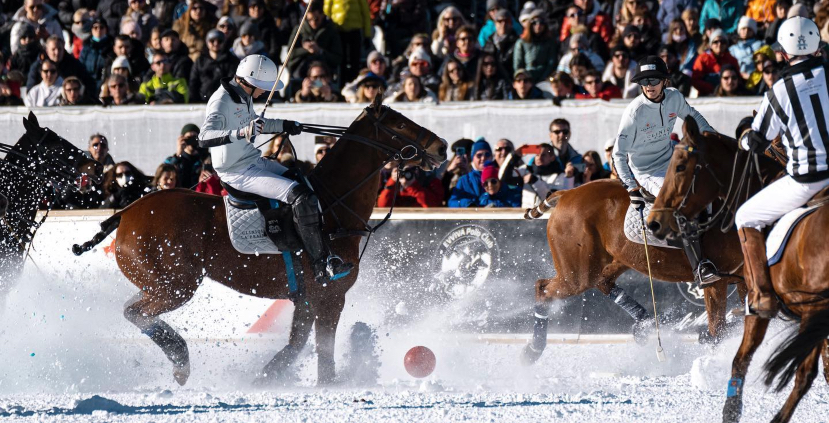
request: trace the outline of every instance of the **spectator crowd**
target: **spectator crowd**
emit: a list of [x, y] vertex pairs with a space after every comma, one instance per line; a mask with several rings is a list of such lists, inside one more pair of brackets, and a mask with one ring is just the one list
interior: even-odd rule
[[[5, 0], [0, 7], [0, 105], [38, 107], [205, 103], [224, 78], [232, 77], [240, 60], [249, 54], [263, 54], [285, 67], [290, 83], [272, 101], [296, 103], [335, 102], [368, 103], [380, 94], [386, 103], [407, 102], [433, 103], [473, 101], [547, 99], [557, 103], [563, 100], [635, 98], [641, 91], [631, 80], [641, 57], [658, 54], [670, 68], [670, 84], [688, 97], [763, 95], [777, 79], [784, 60], [774, 41], [780, 24], [786, 17], [803, 16], [816, 20], [824, 40], [829, 40], [829, 1], [755, 0], [493, 0], [444, 2], [431, 0], [314, 0], [306, 3], [283, 0]], [[469, 207], [532, 206], [549, 193], [613, 175], [599, 152], [580, 153], [570, 147], [570, 124], [564, 119], [553, 119], [549, 126], [550, 143], [515, 148], [510, 140], [459, 140], [452, 145], [453, 158], [437, 171], [388, 168], [380, 188], [379, 206], [391, 205]], [[150, 178], [128, 162], [113, 161], [105, 135], [91, 135], [88, 154], [108, 167], [102, 186], [81, 198], [62, 198], [64, 207], [122, 207], [150, 191], [181, 186], [220, 195], [222, 190], [210, 165], [209, 155], [197, 146], [197, 125], [184, 126], [173, 153]], [[308, 170], [311, 165], [298, 162], [285, 147], [291, 141], [276, 136], [272, 141], [272, 158]], [[321, 140], [315, 153], [318, 161], [333, 144], [333, 140]], [[295, 36], [298, 43], [289, 59], [284, 55]]]

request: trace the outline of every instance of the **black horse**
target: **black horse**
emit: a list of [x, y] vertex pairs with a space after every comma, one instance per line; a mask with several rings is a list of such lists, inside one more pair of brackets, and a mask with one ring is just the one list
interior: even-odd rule
[[80, 181], [99, 180], [102, 172], [102, 165], [86, 157], [81, 150], [49, 129], [40, 127], [35, 115], [31, 113], [23, 121], [26, 132], [15, 145], [0, 144], [0, 152], [5, 152], [5, 158], [0, 159], [0, 302], [6, 291], [10, 288], [22, 269], [26, 251], [40, 223], [35, 221], [38, 208], [50, 208], [56, 199], [66, 192], [87, 190]]

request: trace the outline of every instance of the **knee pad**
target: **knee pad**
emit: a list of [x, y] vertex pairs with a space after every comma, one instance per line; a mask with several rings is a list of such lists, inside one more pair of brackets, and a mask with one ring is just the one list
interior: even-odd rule
[[294, 219], [296, 223], [302, 226], [316, 225], [320, 223], [319, 214], [319, 202], [317, 196], [306, 185], [297, 185], [289, 192], [288, 199], [293, 208]]

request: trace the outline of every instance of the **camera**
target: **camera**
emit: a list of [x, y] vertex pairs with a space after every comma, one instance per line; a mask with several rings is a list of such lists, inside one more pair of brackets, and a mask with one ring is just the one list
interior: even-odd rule
[[184, 142], [189, 146], [194, 147], [198, 147], [199, 143], [197, 137], [192, 136], [184, 138]]
[[413, 181], [415, 179], [416, 175], [415, 171], [411, 169], [406, 169], [402, 171], [401, 170], [399, 177], [401, 179], [405, 179], [409, 181]]
[[465, 156], [466, 154], [466, 148], [464, 147], [457, 147], [455, 151], [455, 154], [458, 156]]
[[584, 163], [573, 163], [574, 168], [579, 172], [582, 173], [584, 172], [586, 168], [586, 164]]

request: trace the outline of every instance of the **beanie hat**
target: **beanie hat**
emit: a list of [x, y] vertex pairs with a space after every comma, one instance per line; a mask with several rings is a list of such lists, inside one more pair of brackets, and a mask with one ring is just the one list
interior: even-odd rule
[[118, 56], [113, 60], [110, 71], [111, 72], [118, 68], [127, 68], [131, 75], [132, 73], [131, 67], [130, 65], [127, 57], [125, 56]]
[[368, 54], [367, 59], [367, 65], [370, 65], [374, 60], [379, 59], [383, 60], [384, 61], [386, 65], [388, 65], [388, 61], [386, 57], [383, 54], [376, 50], [374, 50]]
[[471, 150], [471, 156], [474, 157], [477, 152], [482, 150], [487, 151], [491, 153], [493, 151], [492, 150], [488, 142], [482, 139], [479, 139], [472, 145]]
[[418, 61], [426, 61], [431, 67], [432, 63], [431, 58], [424, 48], [420, 47], [412, 51], [409, 58], [409, 66], [411, 66], [413, 62]]
[[222, 43], [225, 39], [225, 34], [217, 29], [211, 29], [207, 34], [205, 38], [208, 42], [215, 39], [219, 39]]
[[738, 30], [744, 28], [748, 28], [752, 30], [755, 34], [757, 31], [757, 24], [755, 20], [750, 17], [746, 16], [742, 16], [739, 20], [738, 26]]
[[195, 132], [199, 133], [200, 132], [200, 128], [196, 125], [192, 123], [187, 123], [189, 124], [184, 125], [181, 130], [181, 135], [183, 135], [189, 132]]
[[489, 161], [485, 164], [482, 170], [481, 175], [481, 184], [485, 183], [488, 179], [499, 179], [499, 168], [496, 162]]

